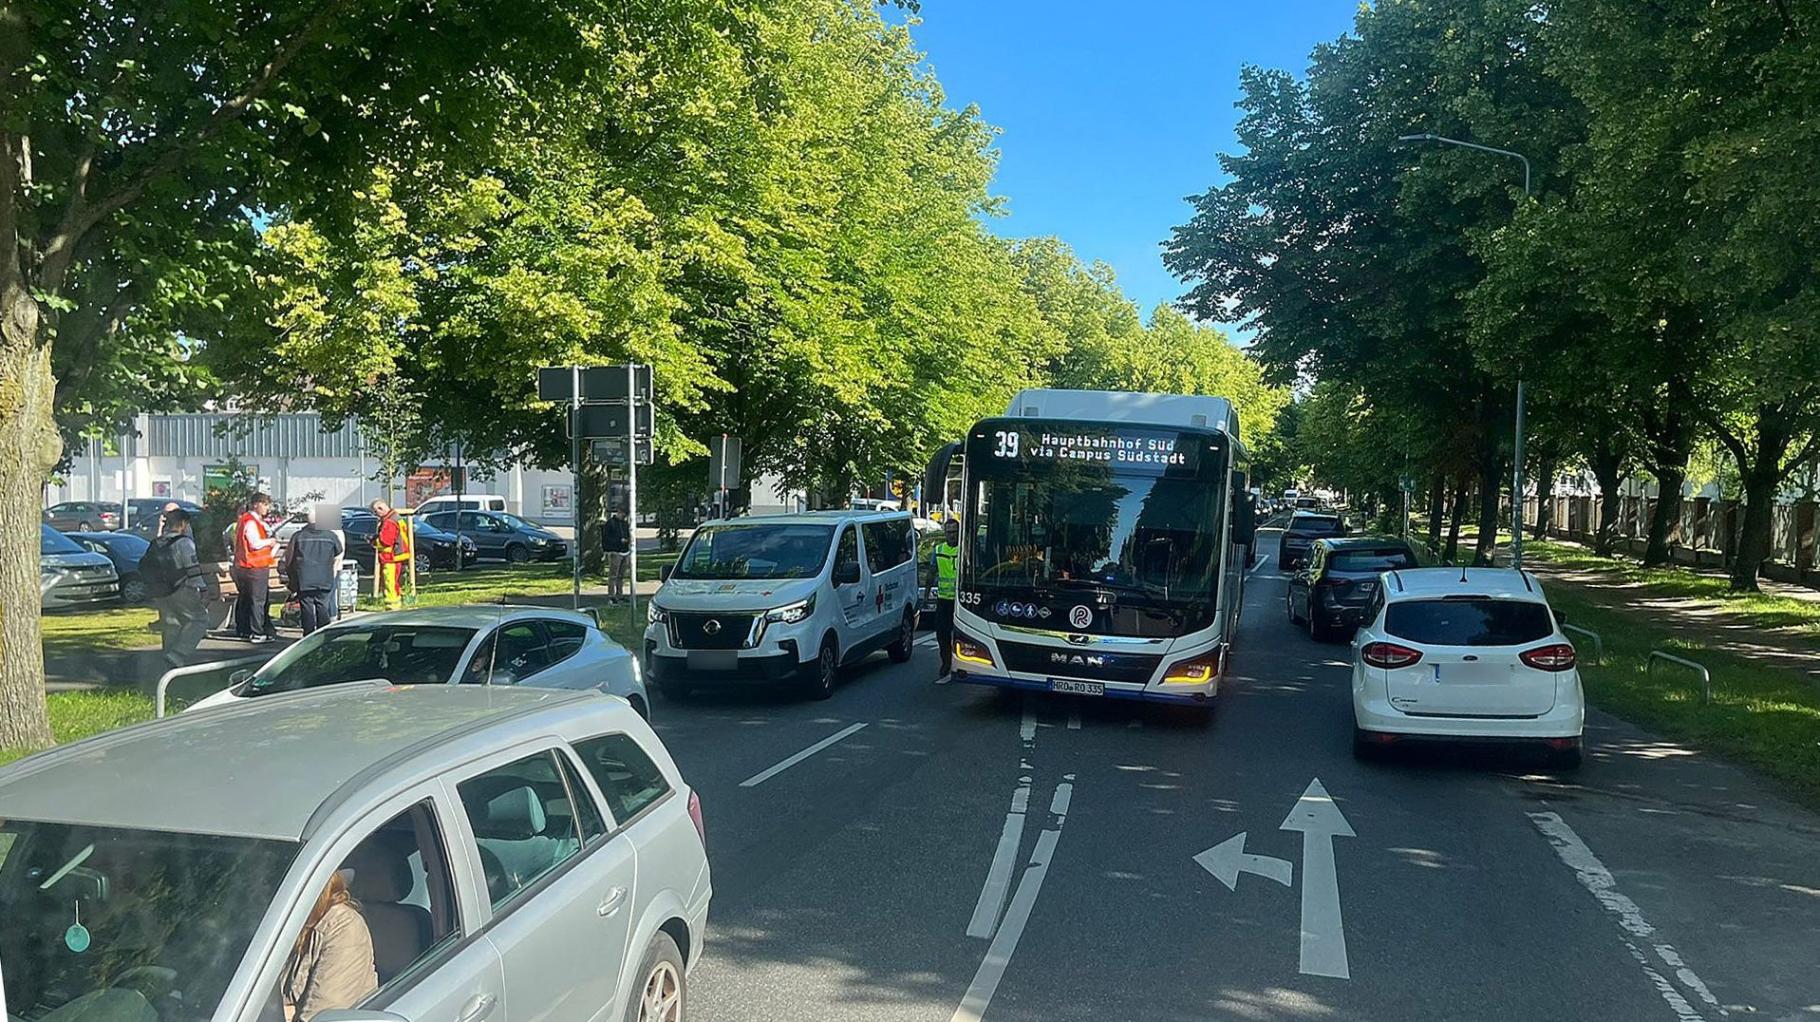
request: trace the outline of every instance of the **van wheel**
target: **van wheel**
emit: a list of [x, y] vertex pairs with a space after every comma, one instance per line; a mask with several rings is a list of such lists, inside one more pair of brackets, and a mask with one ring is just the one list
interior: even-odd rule
[[915, 639], [917, 618], [914, 612], [907, 610], [903, 616], [899, 637], [888, 648], [888, 654], [892, 662], [903, 663], [910, 660], [913, 652]]
[[512, 544], [506, 548], [505, 553], [506, 560], [513, 564], [523, 564], [529, 560], [529, 550], [521, 544]]
[[838, 677], [839, 665], [839, 653], [836, 641], [831, 637], [824, 641], [810, 675], [806, 680], [805, 693], [810, 699], [825, 700], [831, 697]]
[[625, 1016], [625, 1022], [683, 1022], [687, 1000], [685, 966], [675, 940], [667, 933], [660, 930], [653, 937], [638, 971], [634, 996]]

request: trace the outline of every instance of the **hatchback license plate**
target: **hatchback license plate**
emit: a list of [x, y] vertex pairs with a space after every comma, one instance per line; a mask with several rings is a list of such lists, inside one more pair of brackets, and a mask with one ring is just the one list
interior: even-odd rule
[[1105, 687], [1103, 683], [1097, 682], [1057, 679], [1051, 678], [1050, 683], [1052, 692], [1100, 696], [1104, 695]]

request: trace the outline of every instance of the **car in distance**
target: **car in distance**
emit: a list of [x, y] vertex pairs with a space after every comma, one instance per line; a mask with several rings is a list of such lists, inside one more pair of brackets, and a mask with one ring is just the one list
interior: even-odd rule
[[912, 519], [912, 525], [917, 537], [917, 557], [918, 613], [932, 615], [937, 611], [937, 585], [936, 570], [930, 553], [944, 541], [944, 528], [941, 522], [930, 519], [917, 517]]
[[1307, 565], [1289, 576], [1286, 603], [1290, 622], [1306, 626], [1316, 642], [1349, 636], [1363, 621], [1364, 615], [1375, 594], [1383, 571], [1417, 568], [1418, 562], [1411, 547], [1402, 539], [1366, 536], [1314, 540]]
[[[462, 568], [478, 560], [478, 548], [472, 538], [453, 534], [413, 517], [410, 521], [415, 554], [419, 559], [419, 568], [427, 567], [433, 570], [457, 568], [457, 550]], [[367, 510], [343, 508], [341, 514], [341, 524], [345, 542], [345, 555], [353, 560], [363, 572], [370, 573], [375, 569], [375, 543], [380, 521]]]
[[568, 554], [567, 543], [553, 532], [512, 514], [502, 512], [464, 511], [441, 511], [416, 517], [439, 529], [471, 539], [477, 545], [479, 557], [501, 559], [514, 563], [561, 560]]
[[1285, 571], [1292, 571], [1302, 566], [1306, 561], [1313, 541], [1318, 538], [1345, 536], [1347, 531], [1344, 522], [1340, 515], [1297, 510], [1290, 517], [1281, 536], [1278, 555], [1279, 566]]
[[665, 696], [684, 697], [693, 687], [792, 682], [811, 698], [826, 699], [832, 694], [840, 669], [885, 648], [893, 661], [906, 662], [913, 652], [917, 615], [917, 542], [908, 513], [843, 510], [740, 517], [699, 526], [649, 605], [644, 647], [646, 667]]
[[[633, 1018], [652, 990], [684, 995], [687, 973], [700, 958], [712, 888], [698, 800], [653, 731], [621, 702], [589, 693], [463, 688], [345, 686], [130, 727], [35, 755], [0, 771], [0, 955], [12, 1017], [254, 1022], [285, 1018], [453, 1020], [460, 1019]], [[363, 930], [362, 955], [331, 983], [308, 971], [286, 983], [294, 948], [319, 901], [332, 890], [352, 898], [330, 909], [339, 931]]]
[[460, 497], [450, 494], [429, 497], [414, 508], [413, 513], [420, 516], [440, 512], [463, 510], [477, 510], [499, 512], [509, 511], [507, 499], [503, 495], [489, 494], [465, 494]]
[[189, 516], [195, 535], [199, 537], [210, 531], [205, 517], [206, 511], [202, 506], [188, 500], [170, 500], [159, 498], [133, 498], [129, 503], [130, 516], [125, 530], [149, 541], [159, 535], [161, 518], [165, 505], [174, 503]]
[[41, 524], [40, 566], [41, 610], [88, 607], [116, 600], [120, 594], [118, 574], [110, 557], [89, 550], [47, 524]]
[[1580, 763], [1585, 709], [1575, 650], [1563, 633], [1537, 579], [1525, 572], [1508, 569], [1421, 568], [1386, 572], [1354, 642], [1352, 673], [1355, 753], [1363, 757], [1404, 740], [1534, 744], [1546, 748], [1558, 766], [1571, 769]]
[[570, 611], [536, 607], [476, 605], [421, 608], [360, 616], [331, 625], [290, 646], [256, 670], [236, 673], [227, 689], [199, 701], [192, 710], [254, 700], [280, 693], [367, 680], [380, 680], [399, 686], [432, 685], [514, 686], [572, 690], [594, 690], [625, 698], [641, 716], [649, 716], [649, 699], [637, 657], [601, 632], [591, 617]]
[[51, 506], [44, 512], [44, 521], [56, 530], [65, 532], [76, 531], [90, 532], [97, 531], [113, 531], [121, 526], [121, 505], [115, 502], [79, 501], [68, 501]]
[[139, 604], [147, 601], [149, 594], [139, 575], [139, 565], [150, 544], [146, 539], [129, 531], [89, 532], [66, 533], [69, 538], [88, 551], [107, 557], [115, 569], [118, 581], [120, 598], [128, 604]]

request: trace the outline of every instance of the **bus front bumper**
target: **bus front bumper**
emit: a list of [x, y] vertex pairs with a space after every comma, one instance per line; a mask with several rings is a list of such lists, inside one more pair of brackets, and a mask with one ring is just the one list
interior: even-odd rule
[[[1217, 680], [1198, 685], [1143, 686], [1106, 682], [1102, 694], [1086, 694], [1085, 698], [1101, 698], [1183, 705], [1210, 705], [1217, 690]], [[1049, 679], [1018, 678], [996, 673], [980, 673], [956, 666], [951, 673], [952, 682], [1058, 694], [1083, 694], [1069, 691], [1057, 692]]]

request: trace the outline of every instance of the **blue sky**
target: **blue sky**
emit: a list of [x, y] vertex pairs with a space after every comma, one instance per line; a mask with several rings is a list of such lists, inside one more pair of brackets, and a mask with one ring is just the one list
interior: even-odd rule
[[1184, 197], [1204, 191], [1218, 178], [1216, 153], [1233, 150], [1239, 68], [1248, 63], [1303, 71], [1311, 47], [1350, 29], [1358, 0], [1124, 0], [922, 0], [921, 23], [912, 32], [955, 107], [977, 102], [986, 120], [1002, 129], [1000, 166], [993, 190], [1008, 202], [1009, 215], [990, 225], [1004, 236], [1058, 235], [1085, 260], [1112, 264], [1125, 291], [1145, 312], [1185, 290], [1162, 266], [1159, 244], [1190, 214]]

